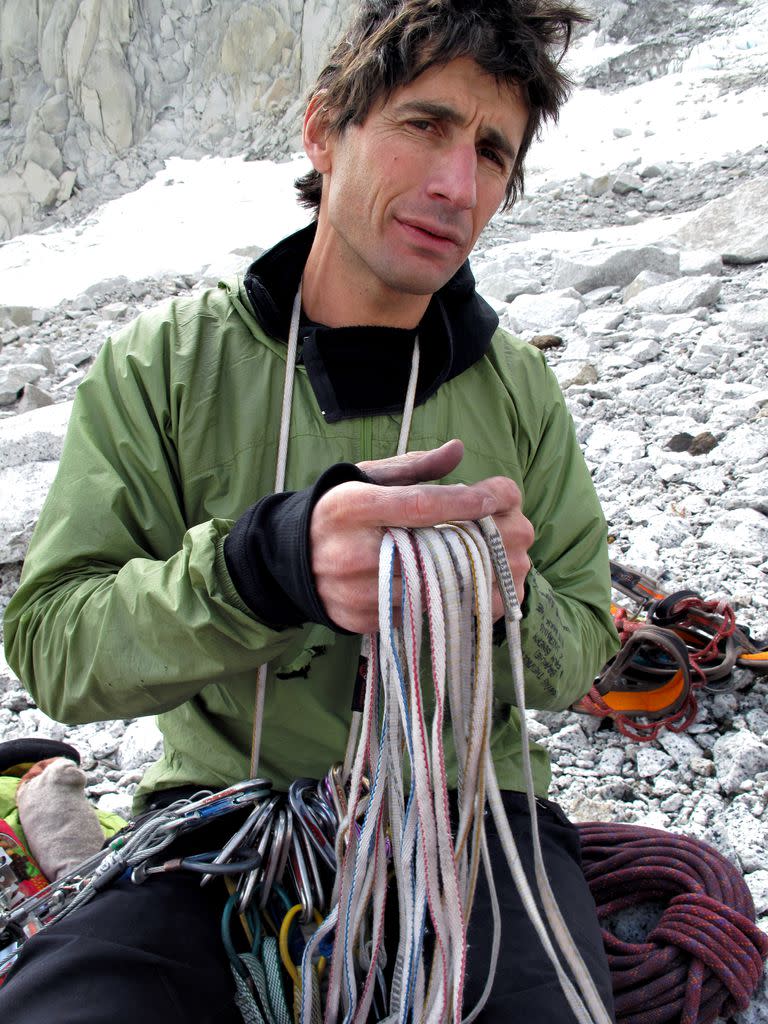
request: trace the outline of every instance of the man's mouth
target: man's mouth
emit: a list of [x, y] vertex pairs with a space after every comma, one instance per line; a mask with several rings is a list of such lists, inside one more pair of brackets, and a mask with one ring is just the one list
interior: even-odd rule
[[416, 236], [420, 236], [427, 242], [431, 241], [436, 244], [446, 246], [455, 246], [461, 248], [464, 242], [459, 232], [428, 222], [413, 220], [398, 220], [401, 225]]

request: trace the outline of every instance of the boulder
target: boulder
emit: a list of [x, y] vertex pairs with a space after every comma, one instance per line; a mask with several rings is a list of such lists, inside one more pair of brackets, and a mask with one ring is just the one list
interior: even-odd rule
[[645, 288], [625, 301], [630, 308], [646, 312], [659, 312], [663, 314], [681, 314], [697, 308], [713, 304], [719, 296], [721, 289], [721, 280], [710, 275], [703, 275], [698, 277], [685, 277], [670, 282], [658, 284]]
[[538, 280], [521, 270], [513, 270], [509, 272], [499, 272], [483, 275], [478, 275], [478, 290], [485, 296], [489, 296], [509, 303], [519, 295], [526, 294], [537, 294], [542, 291], [542, 287]]
[[527, 330], [551, 332], [560, 327], [573, 325], [578, 317], [586, 308], [579, 294], [570, 288], [556, 292], [548, 292], [537, 295], [518, 295], [510, 305], [509, 313], [518, 330]]
[[687, 276], [709, 275], [720, 276], [723, 270], [723, 262], [718, 252], [710, 249], [685, 249], [680, 254], [680, 274]]
[[716, 251], [726, 263], [745, 264], [768, 260], [768, 176], [758, 176], [726, 196], [713, 200], [699, 211], [676, 233], [676, 237], [682, 244], [692, 248], [706, 248]]
[[22, 152], [22, 161], [36, 164], [51, 172], [57, 178], [63, 171], [63, 162], [61, 153], [52, 136], [47, 131], [39, 131], [32, 135], [25, 145]]
[[23, 179], [29, 193], [36, 202], [44, 207], [51, 205], [55, 201], [61, 184], [53, 173], [33, 161], [29, 161], [26, 165], [23, 174]]
[[12, 405], [17, 399], [23, 388], [30, 383], [35, 383], [48, 372], [45, 366], [37, 364], [14, 364], [0, 369], [0, 406]]
[[623, 247], [619, 246], [596, 246], [587, 250], [563, 254], [555, 259], [553, 270], [553, 288], [572, 287], [582, 293], [606, 286], [625, 286], [631, 283], [641, 271], [646, 270], [672, 275], [679, 272], [679, 253], [656, 246]]

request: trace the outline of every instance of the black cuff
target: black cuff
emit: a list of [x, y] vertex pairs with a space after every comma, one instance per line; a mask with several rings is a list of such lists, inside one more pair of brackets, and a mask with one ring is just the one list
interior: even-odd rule
[[326, 470], [312, 487], [300, 491], [279, 493], [260, 499], [237, 520], [224, 543], [224, 556], [231, 579], [241, 598], [257, 618], [270, 628], [279, 629], [311, 622], [322, 624], [339, 633], [348, 634], [328, 618], [318, 595], [311, 569], [309, 534], [311, 515], [316, 504], [327, 491], [344, 482], [355, 481], [367, 483], [374, 482], [354, 464], [339, 463]]

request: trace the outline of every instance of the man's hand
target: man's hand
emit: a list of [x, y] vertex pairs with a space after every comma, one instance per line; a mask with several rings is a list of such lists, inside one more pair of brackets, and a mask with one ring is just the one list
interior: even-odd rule
[[[311, 564], [319, 596], [330, 619], [342, 628], [359, 634], [378, 630], [378, 575], [379, 551], [383, 534], [388, 526], [413, 527], [435, 526], [450, 520], [474, 520], [493, 514], [503, 539], [519, 600], [523, 599], [525, 579], [531, 565], [527, 552], [534, 539], [533, 527], [521, 512], [521, 494], [513, 480], [496, 476], [471, 485], [458, 484], [442, 485], [427, 483], [451, 472], [463, 458], [463, 444], [455, 440], [429, 452], [414, 452], [379, 461], [364, 462], [359, 465], [377, 484], [347, 482], [331, 489], [318, 502], [313, 511], [310, 527]], [[494, 591], [494, 619], [504, 613], [499, 593]]]

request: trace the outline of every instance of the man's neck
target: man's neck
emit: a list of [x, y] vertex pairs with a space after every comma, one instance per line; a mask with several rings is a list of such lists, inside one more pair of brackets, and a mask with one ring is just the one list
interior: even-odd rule
[[302, 305], [304, 313], [310, 320], [331, 327], [357, 326], [362, 325], [405, 328], [410, 329], [418, 326], [431, 300], [431, 295], [410, 295], [388, 288], [384, 283], [373, 280], [370, 274], [361, 274], [356, 258], [349, 258], [334, 238], [318, 231], [304, 269], [302, 288]]

